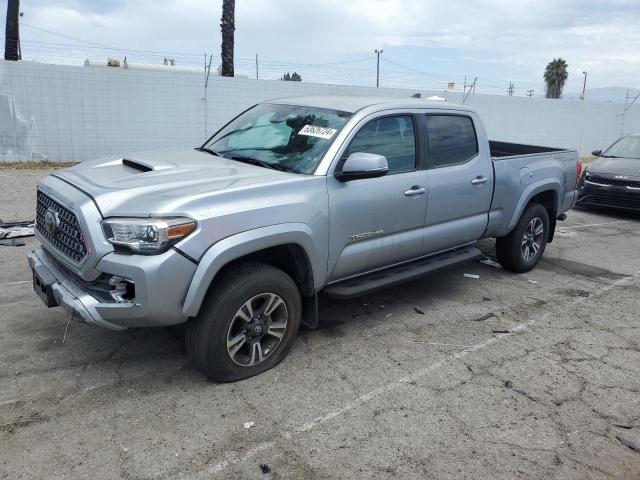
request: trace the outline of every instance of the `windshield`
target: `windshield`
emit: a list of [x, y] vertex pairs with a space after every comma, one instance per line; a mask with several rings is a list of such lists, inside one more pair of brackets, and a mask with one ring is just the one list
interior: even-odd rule
[[239, 116], [208, 140], [202, 147], [226, 158], [239, 160], [287, 171], [304, 174], [312, 174], [338, 132], [350, 117], [350, 113], [333, 110], [289, 105], [267, 104], [259, 104]]
[[616, 157], [627, 158], [640, 159], [640, 137], [632, 136], [622, 138], [606, 150], [602, 155], [604, 157]]

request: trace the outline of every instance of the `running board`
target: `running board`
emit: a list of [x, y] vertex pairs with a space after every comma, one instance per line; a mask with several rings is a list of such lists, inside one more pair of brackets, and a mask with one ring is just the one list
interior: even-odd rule
[[324, 290], [325, 294], [338, 298], [350, 298], [381, 289], [399, 283], [409, 281], [427, 274], [458, 264], [474, 260], [482, 257], [482, 253], [474, 246], [449, 251], [419, 260], [355, 278], [346, 280], [329, 286]]

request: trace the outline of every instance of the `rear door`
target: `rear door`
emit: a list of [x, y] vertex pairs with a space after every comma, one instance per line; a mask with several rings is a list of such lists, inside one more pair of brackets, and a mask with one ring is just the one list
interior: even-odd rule
[[426, 210], [428, 186], [428, 175], [420, 161], [416, 119], [413, 114], [403, 112], [372, 115], [361, 121], [347, 141], [337, 166], [351, 153], [364, 152], [385, 155], [389, 165], [389, 173], [382, 177], [340, 182], [332, 175], [328, 176], [329, 207], [331, 220], [329, 246], [329, 281], [335, 281], [420, 256], [423, 248], [423, 229]]
[[421, 116], [421, 125], [424, 137], [429, 177], [429, 194], [425, 230], [425, 253], [433, 253], [466, 244], [479, 239], [486, 229], [493, 190], [493, 169], [487, 142], [478, 141], [486, 135], [474, 114], [465, 112], [459, 113], [431, 113]]

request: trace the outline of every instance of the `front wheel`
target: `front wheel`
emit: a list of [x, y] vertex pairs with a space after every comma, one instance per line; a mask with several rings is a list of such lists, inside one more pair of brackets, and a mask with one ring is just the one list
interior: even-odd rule
[[286, 273], [269, 265], [256, 263], [244, 263], [233, 267], [216, 280], [200, 312], [187, 326], [186, 343], [191, 357], [208, 378], [222, 382], [237, 381], [257, 375], [275, 366], [285, 357], [297, 334], [300, 324], [302, 307], [300, 293], [297, 286]]
[[549, 218], [547, 210], [542, 204], [532, 203], [526, 208], [517, 224], [509, 235], [496, 239], [496, 253], [498, 261], [506, 269], [518, 273], [527, 272], [534, 268], [540, 259], [545, 249], [549, 233]]

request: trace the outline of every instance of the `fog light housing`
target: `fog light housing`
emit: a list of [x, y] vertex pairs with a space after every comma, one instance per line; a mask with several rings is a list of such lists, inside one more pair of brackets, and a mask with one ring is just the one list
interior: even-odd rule
[[112, 288], [109, 293], [114, 300], [118, 303], [133, 303], [135, 300], [135, 284], [130, 280], [123, 277], [113, 275], [108, 282]]

